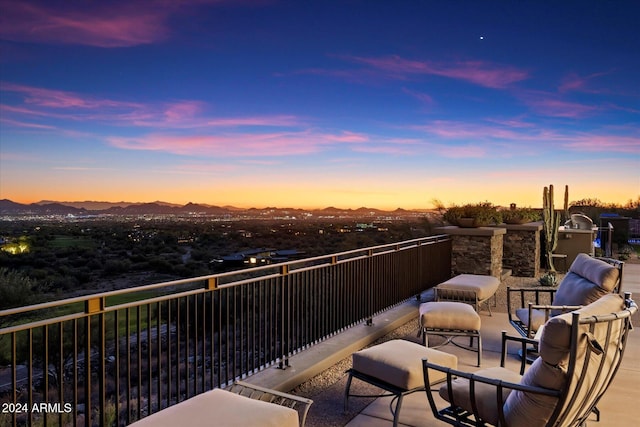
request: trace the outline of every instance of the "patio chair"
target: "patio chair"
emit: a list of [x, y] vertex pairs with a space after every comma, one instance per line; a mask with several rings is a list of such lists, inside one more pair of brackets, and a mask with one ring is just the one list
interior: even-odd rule
[[617, 294], [609, 294], [580, 309], [550, 318], [541, 330], [539, 345], [540, 355], [523, 376], [505, 368], [506, 344], [509, 340], [519, 341], [526, 345], [530, 338], [518, 337], [509, 337], [503, 331], [501, 366], [470, 373], [440, 366], [423, 359], [423, 372], [425, 384], [429, 384], [431, 372], [438, 371], [447, 374], [446, 382], [437, 392], [447, 402], [439, 408], [433, 395], [435, 391], [426, 388], [430, 408], [436, 418], [452, 425], [465, 426], [575, 426], [582, 426], [615, 377], [625, 351], [628, 333], [631, 327], [630, 318], [638, 309], [628, 293], [623, 297]]
[[566, 275], [556, 289], [552, 287], [518, 288], [507, 287], [507, 304], [509, 321], [519, 334], [528, 338], [533, 338], [538, 328], [546, 322], [550, 317], [573, 310], [595, 301], [608, 293], [622, 293], [622, 277], [624, 262], [607, 258], [595, 258], [583, 253], [577, 256]]

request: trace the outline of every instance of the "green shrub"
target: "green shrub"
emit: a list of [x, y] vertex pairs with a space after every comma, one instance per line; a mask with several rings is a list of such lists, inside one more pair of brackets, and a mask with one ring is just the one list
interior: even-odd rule
[[517, 208], [515, 209], [505, 210], [501, 212], [502, 214], [503, 221], [508, 224], [522, 224], [541, 220], [541, 214], [540, 212], [530, 208]]
[[[500, 211], [498, 211], [497, 207], [488, 202], [479, 202], [481, 203], [467, 204], [460, 206], [453, 206], [447, 209], [442, 218], [447, 222], [453, 225], [478, 227], [499, 224], [502, 222], [502, 215]], [[463, 220], [468, 218], [474, 220], [467, 223]]]

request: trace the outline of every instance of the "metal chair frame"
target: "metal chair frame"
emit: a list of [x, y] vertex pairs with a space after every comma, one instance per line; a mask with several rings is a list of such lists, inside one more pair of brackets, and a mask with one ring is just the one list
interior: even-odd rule
[[[459, 426], [484, 426], [488, 423], [474, 415], [478, 413], [475, 392], [478, 383], [487, 384], [496, 387], [496, 396], [499, 402], [503, 402], [508, 389], [521, 391], [525, 393], [558, 397], [555, 409], [545, 426], [583, 426], [587, 419], [612, 382], [620, 366], [626, 346], [628, 333], [631, 328], [631, 317], [638, 309], [629, 292], [625, 294], [625, 309], [614, 313], [580, 318], [580, 313], [576, 312], [572, 313], [572, 319], [567, 370], [567, 383], [561, 390], [555, 390], [504, 381], [457, 370], [430, 363], [427, 359], [423, 359], [423, 371], [425, 384], [429, 384], [429, 369], [444, 372], [449, 390], [449, 398], [452, 403], [439, 410], [430, 389], [426, 388], [430, 408], [436, 418], [449, 424]], [[456, 405], [452, 393], [452, 381], [456, 378], [466, 378], [469, 382], [469, 391], [473, 410], [469, 411]], [[587, 339], [584, 345], [584, 352], [579, 359], [578, 341], [594, 331], [596, 327], [606, 326], [606, 342], [613, 344], [601, 347]], [[506, 360], [506, 344], [508, 340], [521, 342], [523, 348], [535, 341], [525, 337], [508, 337], [503, 330], [501, 364], [503, 368]], [[498, 425], [506, 425], [503, 405], [498, 405]], [[614, 336], [614, 322], [622, 322], [619, 329]], [[521, 373], [526, 362], [521, 361]], [[591, 375], [586, 375], [587, 370]]]

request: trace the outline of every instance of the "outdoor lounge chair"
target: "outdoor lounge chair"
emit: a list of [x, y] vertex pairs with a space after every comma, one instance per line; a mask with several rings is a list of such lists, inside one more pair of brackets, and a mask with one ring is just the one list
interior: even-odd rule
[[447, 373], [446, 384], [440, 387], [439, 395], [448, 403], [438, 409], [432, 390], [427, 387], [427, 397], [434, 416], [440, 420], [453, 425], [466, 426], [492, 425], [499, 426], [582, 426], [615, 377], [623, 356], [631, 324], [630, 317], [638, 310], [630, 295], [609, 294], [580, 309], [550, 318], [543, 327], [540, 336], [539, 347], [540, 355], [523, 376], [505, 368], [507, 341], [512, 340], [526, 343], [531, 339], [520, 337], [509, 337], [503, 331], [501, 366], [481, 370], [472, 374], [440, 366], [423, 359], [423, 371], [425, 384], [430, 384], [431, 370]]
[[608, 293], [622, 293], [622, 282], [623, 262], [607, 258], [595, 258], [585, 254], [578, 254], [566, 275], [557, 288], [551, 287], [539, 288], [507, 288], [507, 304], [509, 321], [522, 337], [533, 338], [538, 328], [552, 316], [573, 310], [595, 301]]
[[313, 401], [309, 399], [246, 383], [238, 380], [228, 389], [215, 389], [202, 393], [143, 418], [130, 425], [134, 427], [155, 427], [188, 425], [189, 426], [205, 426], [218, 425], [228, 427], [242, 427], [259, 425], [265, 427], [304, 427], [308, 411]]

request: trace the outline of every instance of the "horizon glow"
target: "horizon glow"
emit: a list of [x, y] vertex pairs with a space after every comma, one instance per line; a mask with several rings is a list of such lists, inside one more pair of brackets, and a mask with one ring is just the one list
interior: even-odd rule
[[0, 79], [0, 198], [28, 204], [42, 200], [81, 201], [198, 203], [224, 206], [259, 207], [425, 209], [436, 199], [447, 205], [489, 201], [497, 205], [542, 206], [542, 187], [553, 184], [559, 193], [568, 185], [570, 201], [588, 198], [621, 205], [640, 196], [640, 32], [634, 20], [640, 5], [628, 0], [612, 5], [596, 1], [547, 5], [539, 2], [416, 2], [404, 3], [189, 0], [178, 3], [141, 0], [50, 5], [47, 1], [1, 2], [0, 43], [3, 52]]

